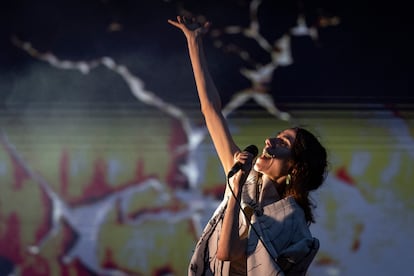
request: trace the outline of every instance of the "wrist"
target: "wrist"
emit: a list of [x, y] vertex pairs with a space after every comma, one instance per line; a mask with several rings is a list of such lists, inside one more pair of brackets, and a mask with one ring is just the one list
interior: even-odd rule
[[238, 174], [234, 176], [233, 181], [230, 183], [229, 184], [230, 189], [232, 190], [235, 196], [239, 196], [241, 194], [242, 190], [243, 183], [241, 183], [239, 174], [240, 175], [244, 173], [240, 172]]
[[187, 35], [186, 40], [187, 38], [187, 43], [192, 46], [197, 46], [201, 43], [202, 39], [200, 35], [196, 35], [192, 34], [191, 35]]

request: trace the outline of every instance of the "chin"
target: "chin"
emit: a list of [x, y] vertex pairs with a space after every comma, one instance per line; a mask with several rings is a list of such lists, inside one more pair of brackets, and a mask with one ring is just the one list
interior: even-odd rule
[[254, 164], [253, 168], [256, 172], [263, 173], [262, 168], [261, 170], [262, 166], [261, 168], [260, 164], [255, 163], [255, 166]]
[[264, 157], [259, 157], [256, 161], [253, 167], [255, 171], [259, 172], [260, 173], [265, 174], [271, 166], [271, 162], [269, 162], [269, 159]]

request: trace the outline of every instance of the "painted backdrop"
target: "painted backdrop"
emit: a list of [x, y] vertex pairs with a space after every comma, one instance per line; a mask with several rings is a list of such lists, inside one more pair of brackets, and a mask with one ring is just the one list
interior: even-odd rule
[[192, 250], [204, 226], [221, 199], [225, 177], [206, 131], [200, 112], [184, 37], [165, 21], [179, 14], [212, 20], [213, 28], [205, 39], [210, 68], [223, 99], [223, 112], [241, 149], [253, 143], [261, 149], [264, 139], [291, 125], [303, 125], [318, 135], [329, 152], [330, 172], [323, 187], [312, 196], [317, 203], [316, 222], [310, 229], [321, 242], [321, 247], [309, 271], [309, 275], [410, 275], [410, 266], [414, 261], [412, 231], [414, 227], [413, 185], [414, 135], [410, 64], [406, 58], [407, 43], [403, 41], [406, 17], [393, 14], [390, 8], [355, 6], [347, 1], [285, 1], [256, 0], [248, 1], [122, 1], [100, 0], [86, 1], [3, 1], [0, 34], [0, 97], [0, 275], [185, 275]]
[[[150, 108], [129, 105], [117, 111], [102, 108], [91, 110], [62, 108], [51, 112], [33, 109], [21, 117], [14, 113], [3, 113], [1, 119], [3, 130], [1, 137], [0, 162], [1, 187], [0, 238], [1, 270], [21, 275], [184, 275], [194, 246], [207, 220], [221, 199], [224, 185], [224, 175], [203, 125], [193, 122], [189, 130], [179, 121]], [[310, 275], [388, 275], [397, 272], [401, 275], [409, 275], [406, 269], [413, 260], [411, 234], [413, 227], [412, 179], [413, 149], [413, 113], [398, 113], [385, 109], [360, 112], [331, 110], [307, 111], [292, 109], [292, 115], [319, 135], [328, 148], [330, 159], [330, 173], [323, 187], [313, 197], [318, 203], [316, 214], [317, 223], [311, 226], [314, 235], [321, 240], [321, 248], [310, 270]], [[237, 112], [229, 121], [239, 145], [255, 144], [262, 146], [264, 138], [290, 125], [274, 118], [264, 111]], [[192, 111], [186, 118], [198, 118], [197, 111]]]

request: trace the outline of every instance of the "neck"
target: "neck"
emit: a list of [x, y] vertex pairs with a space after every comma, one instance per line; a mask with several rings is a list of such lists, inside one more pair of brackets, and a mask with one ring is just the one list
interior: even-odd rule
[[262, 204], [264, 206], [268, 204], [272, 203], [282, 198], [280, 197], [277, 189], [278, 185], [274, 180], [265, 175], [262, 176], [263, 183], [261, 192], [260, 201]]

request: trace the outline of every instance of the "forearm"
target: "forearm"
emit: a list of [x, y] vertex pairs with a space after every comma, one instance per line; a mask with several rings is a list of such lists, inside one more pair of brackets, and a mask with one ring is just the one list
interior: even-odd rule
[[206, 109], [212, 108], [217, 111], [221, 113], [221, 100], [217, 89], [213, 81], [209, 71], [207, 62], [205, 56], [201, 37], [187, 39], [187, 43], [191, 62], [194, 74], [194, 76], [202, 110], [203, 114]]
[[231, 136], [231, 135], [221, 111], [221, 100], [217, 89], [210, 74], [204, 52], [202, 42], [202, 38], [200, 37], [191, 37], [187, 38], [189, 53], [193, 71], [202, 112], [206, 121], [206, 124], [225, 172], [227, 172], [233, 164], [233, 156], [235, 152], [239, 151]]
[[[244, 255], [246, 248], [247, 240], [245, 236], [242, 237], [242, 232], [240, 230], [241, 223], [240, 222], [240, 205], [242, 189], [241, 185], [234, 185], [233, 190], [235, 197], [231, 193], [228, 203], [223, 219], [223, 222], [219, 240], [217, 254], [217, 258], [221, 260], [233, 260], [238, 259]], [[235, 176], [234, 182], [244, 183], [246, 179], [246, 173], [242, 172]]]

